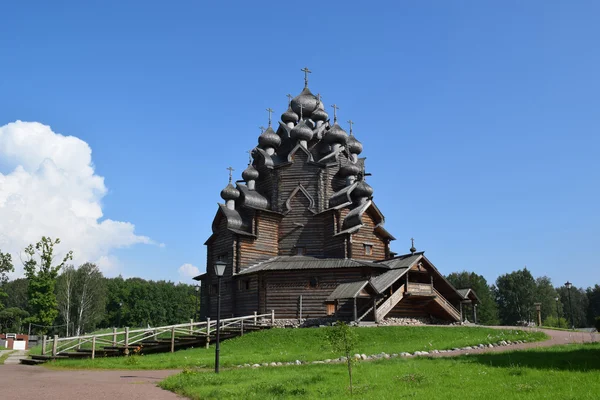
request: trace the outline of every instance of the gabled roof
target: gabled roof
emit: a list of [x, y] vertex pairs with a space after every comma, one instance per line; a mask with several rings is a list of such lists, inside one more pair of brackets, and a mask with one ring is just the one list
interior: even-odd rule
[[338, 285], [334, 291], [329, 295], [326, 301], [332, 301], [340, 299], [348, 299], [358, 297], [362, 290], [369, 286], [372, 291], [376, 291], [372, 285], [367, 279], [363, 281], [351, 282]]
[[267, 260], [256, 264], [242, 270], [238, 275], [254, 273], [260, 271], [283, 270], [318, 269], [348, 268], [371, 267], [388, 269], [388, 266], [378, 263], [366, 261], [362, 261], [353, 259], [319, 258], [307, 256], [277, 256]]
[[475, 291], [470, 288], [466, 288], [464, 289], [459, 289], [455, 290], [466, 300], [468, 299], [472, 300], [474, 299], [478, 302], [480, 302], [480, 300], [476, 294]]
[[378, 293], [382, 293], [406, 273], [410, 269], [407, 267], [397, 269], [393, 269], [371, 279], [371, 283]]

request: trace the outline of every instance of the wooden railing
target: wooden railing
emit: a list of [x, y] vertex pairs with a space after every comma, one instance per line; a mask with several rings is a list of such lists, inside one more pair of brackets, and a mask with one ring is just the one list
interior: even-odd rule
[[404, 293], [404, 285], [402, 285], [378, 308], [376, 310], [376, 321], [379, 321], [388, 314], [399, 301], [403, 299]]
[[451, 303], [446, 300], [444, 296], [435, 289], [433, 289], [436, 296], [435, 300], [449, 313], [458, 321], [460, 321], [461, 317], [460, 313]]
[[410, 282], [408, 283], [407, 292], [408, 292], [412, 294], [428, 294], [426, 295], [434, 294], [434, 290], [431, 284], [415, 283]]
[[[131, 330], [127, 327], [120, 331], [114, 328], [112, 332], [99, 334], [68, 337], [60, 337], [56, 334], [51, 341], [44, 335], [42, 339], [42, 355], [46, 355], [50, 343], [52, 356], [56, 356], [74, 349], [81, 349], [82, 346], [87, 347], [91, 344], [91, 358], [95, 358], [96, 349], [101, 346], [112, 347], [124, 347], [127, 354], [129, 346], [133, 346], [145, 340], [152, 338], [156, 340], [160, 337], [164, 339], [171, 338], [171, 352], [174, 352], [176, 335], [185, 336], [204, 336], [208, 338], [217, 330], [216, 321], [207, 317], [207, 321], [196, 322], [192, 320], [188, 323], [156, 327], [151, 327]], [[220, 320], [220, 328], [239, 329], [243, 335], [244, 329], [244, 324], [262, 325], [266, 318], [273, 326], [275, 317], [273, 309], [270, 314], [255, 314], [247, 316], [230, 318]]]

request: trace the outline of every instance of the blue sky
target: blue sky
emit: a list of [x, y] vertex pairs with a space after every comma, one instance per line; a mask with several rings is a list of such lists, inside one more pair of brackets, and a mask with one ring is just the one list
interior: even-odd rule
[[[386, 216], [386, 228], [397, 237], [392, 250], [406, 253], [411, 237], [444, 274], [464, 269], [484, 275], [491, 283], [499, 275], [527, 266], [535, 276], [548, 275], [556, 285], [570, 280], [580, 287], [599, 283], [600, 201], [600, 135], [599, 2], [533, 1], [312, 2], [103, 2], [4, 2], [0, 7], [0, 127], [18, 120], [47, 124], [54, 133], [77, 137], [90, 146], [96, 175], [104, 178], [105, 193], [98, 197], [104, 219], [135, 224], [135, 233], [120, 241], [107, 238], [82, 254], [111, 257], [115, 266], [110, 272], [153, 279], [181, 280], [178, 268], [186, 263], [205, 270], [205, 247], [221, 189], [227, 184], [227, 166], [234, 166], [237, 179], [247, 162], [247, 151], [256, 145], [260, 126], [267, 124], [267, 106], [273, 108], [277, 117], [287, 108], [286, 93], [298, 94], [303, 86], [302, 66], [311, 68], [310, 90], [321, 93], [326, 104], [339, 104], [339, 120], [355, 120], [354, 132], [363, 145], [375, 201]], [[26, 156], [2, 156], [0, 142], [0, 173], [9, 176]], [[18, 238], [8, 238], [4, 243], [21, 243]], [[21, 220], [35, 225], [35, 218]]]

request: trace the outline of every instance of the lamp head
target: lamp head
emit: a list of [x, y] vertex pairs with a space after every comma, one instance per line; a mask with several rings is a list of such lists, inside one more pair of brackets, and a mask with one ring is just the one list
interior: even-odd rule
[[572, 282], [571, 284], [568, 280], [565, 284], [566, 288], [569, 289], [572, 287]]
[[221, 277], [224, 275], [227, 264], [225, 262], [221, 261], [217, 261], [214, 265], [214, 270], [215, 274], [217, 277]]
[[199, 292], [200, 288], [200, 286], [199, 285], [195, 285], [195, 291], [198, 292]]

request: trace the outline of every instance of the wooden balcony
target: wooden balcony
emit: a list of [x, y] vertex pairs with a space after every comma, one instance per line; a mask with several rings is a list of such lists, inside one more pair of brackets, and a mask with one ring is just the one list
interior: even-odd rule
[[417, 283], [409, 282], [407, 288], [407, 294], [409, 294], [413, 296], [431, 296], [435, 295], [434, 290], [431, 284]]

